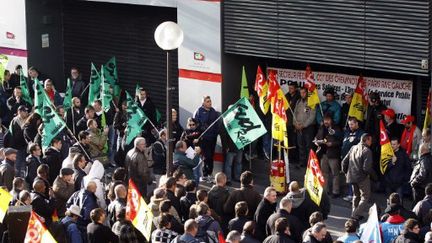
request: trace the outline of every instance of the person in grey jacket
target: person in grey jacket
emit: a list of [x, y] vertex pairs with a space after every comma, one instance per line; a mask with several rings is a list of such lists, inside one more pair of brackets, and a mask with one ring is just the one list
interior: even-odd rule
[[316, 112], [314, 108], [308, 106], [307, 102], [308, 90], [303, 86], [300, 90], [300, 98], [297, 102], [294, 111], [294, 126], [296, 130], [297, 134], [297, 141], [299, 156], [299, 164], [303, 167], [307, 165], [308, 153], [311, 148], [314, 135], [315, 127], [314, 129], [315, 122]]
[[416, 203], [424, 198], [425, 194], [424, 191], [427, 184], [432, 182], [432, 156], [429, 148], [429, 144], [423, 143], [420, 147], [420, 158], [414, 167], [410, 180], [410, 184], [412, 188], [413, 192], [414, 202], [412, 203]]
[[366, 133], [362, 135], [360, 143], [352, 147], [348, 153], [342, 161], [342, 171], [346, 174], [347, 182], [352, 184], [354, 196], [353, 198], [352, 205], [353, 209], [352, 213], [352, 217], [358, 219], [363, 219], [362, 213], [365, 213], [367, 209], [367, 204], [371, 195], [370, 178], [370, 174], [373, 174], [372, 165], [373, 161], [372, 156], [372, 152], [370, 148], [372, 143], [372, 139], [371, 135]]

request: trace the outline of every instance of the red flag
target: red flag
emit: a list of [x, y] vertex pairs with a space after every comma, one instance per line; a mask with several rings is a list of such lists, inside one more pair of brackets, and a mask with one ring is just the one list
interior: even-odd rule
[[355, 90], [355, 93], [362, 95], [362, 99], [364, 104], [367, 104], [367, 96], [366, 83], [362, 75], [359, 76], [359, 77], [357, 86]]
[[287, 118], [285, 110], [286, 110], [285, 106], [284, 105], [284, 101], [282, 97], [277, 96], [276, 98], [275, 96], [273, 108], [272, 114], [276, 114], [286, 122], [287, 122]]
[[276, 75], [276, 70], [269, 70], [268, 77], [269, 86], [268, 90], [268, 94], [267, 98], [268, 100], [272, 100], [272, 98], [277, 97], [277, 93], [280, 88], [280, 87], [277, 81]]
[[46, 228], [34, 211], [32, 211], [30, 217], [24, 242], [27, 243], [52, 243], [56, 242], [52, 235], [51, 234]]
[[220, 230], [218, 234], [218, 239], [219, 243], [226, 243], [226, 242], [223, 234]]
[[315, 81], [314, 83], [314, 78], [310, 65], [308, 64], [306, 68], [305, 75], [305, 79], [306, 81], [304, 85], [308, 90], [309, 92], [313, 92], [315, 90], [316, 86]]
[[254, 88], [257, 93], [259, 97], [263, 96], [263, 94], [265, 87], [263, 87], [267, 84], [267, 80], [266, 80], [264, 75], [262, 71], [260, 66], [258, 66], [256, 76], [255, 84], [255, 88]]

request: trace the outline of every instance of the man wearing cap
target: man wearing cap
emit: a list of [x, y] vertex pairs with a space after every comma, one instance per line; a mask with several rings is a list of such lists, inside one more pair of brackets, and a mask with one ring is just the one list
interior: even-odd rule
[[71, 205], [67, 210], [65, 215], [67, 216], [61, 220], [61, 223], [66, 231], [68, 241], [66, 242], [75, 243], [82, 243], [83, 241], [82, 233], [81, 232], [78, 228], [77, 223], [78, 219], [81, 217], [80, 212], [81, 211], [78, 205]]
[[330, 87], [327, 87], [324, 92], [324, 96], [327, 97], [325, 101], [321, 102], [321, 104], [317, 109], [316, 120], [318, 125], [321, 125], [323, 122], [323, 117], [326, 113], [331, 115], [333, 120], [333, 124], [338, 125], [340, 124], [341, 120], [341, 107], [337, 101], [335, 101], [335, 97], [336, 93], [335, 94], [334, 88]]
[[411, 161], [412, 160], [417, 160], [418, 158], [418, 151], [421, 141], [422, 138], [420, 129], [414, 124], [415, 120], [415, 117], [411, 115], [407, 115], [402, 121], [402, 123], [405, 127], [402, 134], [401, 141], [400, 143], [402, 148], [406, 151]]
[[388, 137], [392, 138], [395, 137], [399, 139], [400, 140], [402, 135], [403, 129], [404, 131], [404, 126], [401, 124], [397, 123], [396, 119], [395, 118], [395, 111], [392, 109], [391, 108], [384, 110], [382, 113], [384, 117], [385, 124], [386, 130], [388, 134]]
[[56, 199], [56, 204], [57, 212], [59, 217], [63, 217], [66, 210], [66, 202], [75, 191], [74, 183], [73, 178], [74, 170], [69, 168], [62, 168], [60, 171], [60, 175], [54, 180], [53, 185], [54, 198]]
[[385, 222], [384, 222], [380, 224], [380, 228], [382, 233], [383, 243], [388, 243], [393, 242], [393, 241], [402, 231], [405, 220], [400, 214], [400, 206], [397, 204], [389, 204], [385, 210], [385, 213], [389, 215]]
[[16, 150], [12, 148], [8, 148], [4, 149], [4, 154], [5, 158], [2, 162], [0, 166], [0, 185], [2, 186], [6, 186], [9, 191], [11, 191], [13, 186], [13, 180], [15, 176], [15, 171], [14, 166], [17, 156], [17, 150]]

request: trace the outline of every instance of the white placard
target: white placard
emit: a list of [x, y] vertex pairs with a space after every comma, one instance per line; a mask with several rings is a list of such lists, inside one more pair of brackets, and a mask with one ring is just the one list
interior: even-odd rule
[[[364, 77], [367, 84], [368, 93], [374, 91], [379, 92], [382, 102], [388, 107], [394, 109], [398, 120], [402, 119], [407, 115], [411, 114], [411, 108], [413, 84], [412, 80], [405, 80], [387, 79], [368, 77]], [[328, 87], [333, 87], [337, 93], [336, 100], [342, 103], [341, 94], [345, 92], [353, 92], [357, 84], [359, 76], [336, 73], [322, 72], [313, 72], [315, 76], [315, 80], [321, 102], [324, 100], [323, 90]], [[276, 68], [268, 68], [268, 70], [272, 69], [277, 71], [277, 78], [281, 87], [285, 93], [288, 92], [288, 81], [297, 81], [300, 87], [304, 85], [305, 70], [299, 70]]]

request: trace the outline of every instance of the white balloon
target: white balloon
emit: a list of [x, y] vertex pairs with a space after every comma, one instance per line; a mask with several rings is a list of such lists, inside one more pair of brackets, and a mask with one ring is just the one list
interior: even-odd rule
[[155, 32], [154, 35], [155, 40], [158, 46], [162, 49], [167, 51], [176, 49], [182, 44], [184, 37], [183, 31], [182, 30], [176, 23], [171, 21], [167, 21], [162, 23], [157, 27]]

